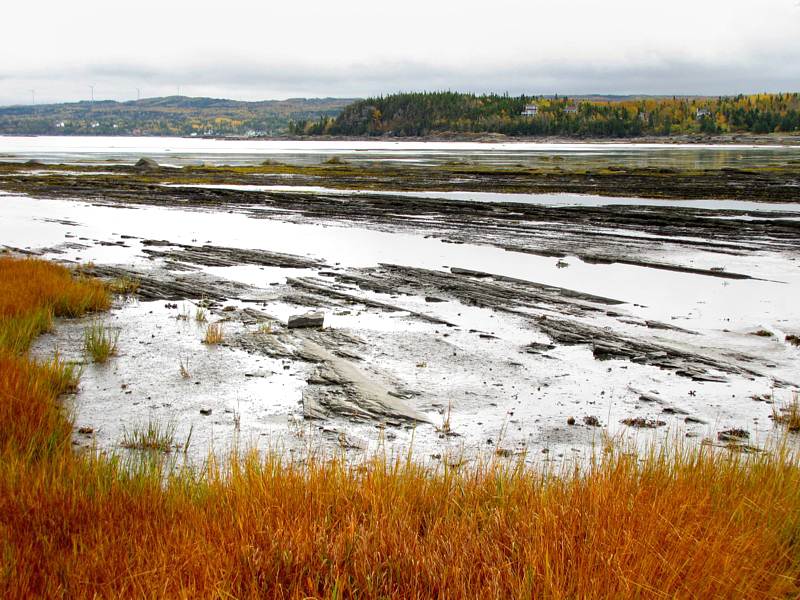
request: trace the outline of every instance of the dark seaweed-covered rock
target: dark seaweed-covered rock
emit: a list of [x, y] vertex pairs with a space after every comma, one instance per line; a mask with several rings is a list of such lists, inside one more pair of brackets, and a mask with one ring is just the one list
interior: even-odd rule
[[731, 429], [719, 432], [717, 437], [721, 441], [739, 441], [749, 439], [750, 435], [748, 431], [741, 429], [735, 429]]
[[146, 157], [142, 157], [134, 164], [135, 168], [142, 170], [154, 170], [159, 168], [158, 163], [154, 160], [150, 158]]

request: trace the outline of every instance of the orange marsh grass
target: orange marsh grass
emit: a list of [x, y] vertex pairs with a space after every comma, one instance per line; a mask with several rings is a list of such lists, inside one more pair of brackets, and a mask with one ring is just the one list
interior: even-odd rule
[[[428, 466], [409, 460], [376, 455], [358, 464], [306, 455], [304, 462], [288, 460], [277, 452], [233, 454], [227, 462], [188, 472], [173, 470], [160, 454], [146, 453], [126, 464], [120, 457], [72, 452], [69, 442], [70, 424], [54, 406], [60, 378], [20, 367], [19, 385], [2, 380], [2, 455], [0, 459], [0, 597], [319, 598], [587, 598], [603, 597], [786, 598], [800, 594], [800, 466], [787, 441], [777, 452], [744, 456], [708, 446], [652, 452], [641, 460], [614, 448], [582, 471], [549, 472], [519, 463], [491, 460], [468, 470]], [[35, 406], [45, 418], [22, 420], [8, 436], [5, 428]], [[36, 453], [38, 443], [53, 450]]]
[[23, 315], [37, 309], [51, 309], [55, 316], [71, 317], [108, 309], [110, 302], [107, 286], [95, 280], [74, 280], [67, 269], [58, 265], [44, 261], [32, 259], [21, 260], [7, 257], [0, 257], [0, 317], [4, 318]]
[[30, 361], [23, 356], [36, 336], [52, 327], [52, 316], [78, 316], [88, 312], [108, 309], [110, 302], [105, 286], [95, 281], [73, 279], [66, 268], [39, 260], [0, 257], [0, 459], [15, 453], [28, 458], [69, 446], [71, 427], [59, 409], [56, 401], [59, 395], [77, 385], [78, 372], [74, 365], [65, 364], [57, 356], [49, 361]]
[[72, 317], [110, 308], [110, 300], [106, 286], [95, 280], [74, 280], [66, 268], [40, 260], [28, 259], [23, 260], [0, 256], [0, 351], [17, 355], [26, 351], [36, 336], [50, 329], [53, 317]]
[[233, 458], [227, 468], [169, 477], [155, 462], [127, 471], [106, 459], [61, 460], [48, 472], [37, 466], [0, 482], [0, 514], [8, 557], [0, 595], [28, 594], [45, 597], [223, 597], [252, 598], [363, 597], [424, 598], [656, 597], [745, 598], [796, 597], [798, 590], [798, 543], [800, 507], [797, 465], [774, 456], [746, 457], [704, 447], [663, 462], [657, 457], [641, 466], [636, 459], [617, 454], [587, 472], [546, 476], [529, 468], [491, 464], [473, 471], [434, 471], [412, 462], [378, 459], [357, 465], [311, 459], [303, 465], [254, 455]]

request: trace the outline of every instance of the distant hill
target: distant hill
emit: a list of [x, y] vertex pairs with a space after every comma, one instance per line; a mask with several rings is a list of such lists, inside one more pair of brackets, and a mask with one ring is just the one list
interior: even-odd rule
[[55, 135], [207, 135], [265, 136], [278, 135], [287, 131], [291, 124], [336, 117], [344, 106], [351, 104], [355, 99], [324, 98], [318, 99], [297, 98], [279, 101], [248, 102], [200, 97], [172, 96], [124, 102], [102, 101], [39, 105], [24, 105], [0, 107], [0, 134]]
[[795, 93], [747, 95], [724, 97], [626, 96], [587, 96], [575, 97], [541, 96], [476, 95], [453, 92], [428, 92], [424, 93], [403, 93], [358, 100], [343, 109], [337, 117], [323, 117], [313, 122], [294, 121], [289, 133], [309, 135], [422, 137], [441, 134], [496, 133], [511, 136], [556, 136], [582, 138], [661, 136], [698, 134], [794, 132], [800, 130], [800, 95]]

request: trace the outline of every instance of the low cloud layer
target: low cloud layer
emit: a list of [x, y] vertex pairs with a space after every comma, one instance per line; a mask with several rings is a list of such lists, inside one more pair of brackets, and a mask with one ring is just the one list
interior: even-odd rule
[[444, 90], [522, 94], [726, 94], [799, 90], [800, 84], [800, 45], [795, 41], [800, 24], [800, 8], [794, 0], [764, 0], [756, 6], [744, 0], [677, 1], [644, 10], [639, 0], [573, 1], [567, 6], [499, 0], [482, 12], [464, 11], [462, 3], [409, 0], [401, 6], [349, 0], [334, 4], [310, 0], [300, 6], [260, 4], [231, 0], [224, 7], [202, 0], [188, 6], [145, 0], [126, 16], [113, 16], [99, 0], [83, 0], [76, 6], [45, 0], [35, 8], [18, 2], [7, 8], [8, 23], [17, 23], [0, 37], [0, 53], [16, 59], [0, 62], [0, 105], [89, 100], [94, 86], [94, 99], [124, 100], [178, 94], [251, 100], [325, 96], [358, 97], [403, 91]]
[[403, 62], [320, 69], [309, 66], [238, 65], [230, 68], [199, 65], [167, 69], [152, 69], [125, 64], [67, 70], [54, 74], [42, 73], [32, 77], [0, 77], [0, 104], [28, 104], [34, 100], [39, 103], [89, 100], [94, 86], [94, 100], [133, 100], [139, 94], [143, 97], [175, 95], [222, 97], [244, 100], [279, 99], [291, 97], [362, 97], [404, 91], [442, 90], [447, 89], [479, 93], [542, 94], [636, 94], [721, 95], [741, 93], [796, 91], [798, 79], [795, 66], [769, 69], [756, 62], [745, 67], [721, 64], [700, 64], [675, 61], [661, 61], [651, 65], [596, 66], [545, 64], [532, 64], [484, 69], [459, 69]]

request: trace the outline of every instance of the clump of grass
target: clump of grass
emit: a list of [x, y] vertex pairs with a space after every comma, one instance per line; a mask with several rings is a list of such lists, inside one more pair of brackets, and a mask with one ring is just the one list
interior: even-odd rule
[[256, 330], [256, 334], [267, 335], [272, 333], [272, 321], [268, 321], [265, 323], [260, 323]]
[[791, 403], [778, 409], [778, 410], [773, 409], [773, 413], [772, 418], [775, 423], [785, 426], [789, 431], [796, 432], [800, 431], [800, 399], [795, 392]]
[[800, 346], [800, 337], [794, 334], [790, 334], [785, 336], [785, 341], [786, 341], [795, 346]]
[[118, 276], [109, 285], [109, 290], [114, 294], [122, 296], [132, 296], [137, 292], [141, 284], [139, 280], [124, 276]]
[[208, 313], [203, 307], [197, 307], [195, 314], [195, 321], [199, 323], [203, 323], [207, 321], [207, 317]]
[[116, 354], [119, 336], [120, 332], [109, 327], [98, 321], [93, 321], [84, 331], [84, 350], [91, 357], [93, 362], [102, 363], [106, 362], [111, 356]]
[[121, 446], [128, 449], [163, 452], [164, 453], [170, 453], [175, 445], [175, 428], [174, 424], [163, 425], [153, 420], [149, 420], [146, 425], [134, 427], [133, 431], [129, 433], [124, 429]]
[[224, 339], [222, 324], [218, 322], [216, 323], [210, 324], [207, 326], [205, 336], [202, 343], [209, 344], [215, 344], [222, 343]]
[[761, 337], [773, 337], [774, 335], [771, 331], [763, 329], [751, 333], [751, 335], [753, 335]]

